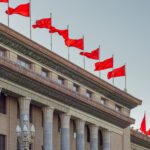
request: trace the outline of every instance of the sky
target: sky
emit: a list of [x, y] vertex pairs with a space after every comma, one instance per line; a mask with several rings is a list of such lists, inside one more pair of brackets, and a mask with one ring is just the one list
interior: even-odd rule
[[[150, 78], [150, 68], [149, 70], [150, 62], [150, 0], [79, 0], [31, 0], [31, 16], [32, 24], [34, 24], [36, 20], [49, 17], [52, 12], [52, 25], [59, 29], [66, 29], [69, 24], [69, 37], [73, 39], [78, 39], [84, 37], [85, 51], [89, 52], [95, 49], [100, 45], [101, 49], [100, 54], [100, 59], [104, 60], [114, 55], [114, 68], [120, 67], [126, 63], [127, 85], [127, 92], [143, 101], [142, 105], [132, 110], [131, 117], [135, 118], [136, 120], [134, 127], [136, 128], [140, 128], [140, 124], [145, 112], [146, 112], [147, 126], [147, 131], [150, 127]], [[30, 32], [30, 22], [28, 18], [17, 15], [12, 15], [9, 19], [11, 28], [28, 37]], [[32, 40], [40, 44], [49, 49], [50, 49], [51, 42], [50, 35], [46, 29], [32, 29]], [[66, 59], [68, 55], [68, 50], [64, 43], [64, 39], [56, 34], [53, 34], [52, 39], [53, 46], [52, 51]], [[83, 68], [83, 57], [79, 55], [80, 50], [75, 48], [70, 48], [70, 61]], [[7, 20], [8, 18], [4, 11], [7, 9], [7, 4], [1, 2], [0, 7], [0, 22], [7, 25]], [[85, 59], [85, 69], [95, 75], [99, 77], [99, 72], [93, 72], [95, 60]], [[124, 76], [119, 78], [115, 78], [115, 86], [124, 91], [125, 84], [125, 80]], [[28, 3], [28, 0], [10, 0], [10, 6], [14, 8], [20, 4]], [[106, 81], [112, 84], [112, 80], [107, 80], [107, 74], [111, 69], [101, 72], [101, 78]]]

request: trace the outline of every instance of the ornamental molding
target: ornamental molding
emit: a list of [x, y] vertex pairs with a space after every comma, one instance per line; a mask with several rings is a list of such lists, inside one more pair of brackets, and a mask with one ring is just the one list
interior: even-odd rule
[[[73, 68], [69, 67], [68, 68], [69, 64], [70, 63], [70, 66], [72, 66], [71, 62], [69, 62], [66, 60], [60, 57], [61, 61], [65, 62], [63, 63], [60, 62], [58, 56], [52, 52], [49, 51], [45, 48], [30, 40], [18, 33], [1, 24], [0, 25], [0, 44], [4, 45], [10, 49], [18, 52], [26, 56], [27, 57], [32, 59], [52, 69], [57, 72], [59, 72], [65, 76], [82, 84], [94, 90], [119, 103], [131, 109], [132, 108], [136, 107], [137, 105], [141, 104], [141, 101], [129, 95], [128, 94], [126, 98], [124, 95], [127, 95], [122, 91], [110, 85], [104, 81], [103, 80], [99, 81], [103, 84], [101, 84], [87, 77], [92, 75], [88, 72], [84, 74], [89, 74], [86, 76], [84, 76], [83, 73], [80, 73], [80, 69], [82, 72], [86, 72], [80, 68], [73, 64], [74, 68]], [[8, 29], [6, 33], [4, 28]], [[108, 86], [111, 87], [111, 89], [106, 87]], [[46, 55], [47, 52], [50, 55]], [[68, 65], [68, 66], [64, 65], [67, 63]], [[75, 67], [78, 71], [75, 70], [74, 69]], [[43, 49], [43, 53], [41, 52]], [[93, 76], [93, 78], [97, 78]], [[119, 95], [117, 91], [119, 91]], [[107, 86], [103, 86], [106, 85], [108, 85]], [[29, 43], [31, 44], [26, 44]]]

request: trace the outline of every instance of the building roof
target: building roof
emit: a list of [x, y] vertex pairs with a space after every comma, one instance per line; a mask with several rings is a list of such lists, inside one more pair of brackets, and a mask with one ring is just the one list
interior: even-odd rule
[[149, 136], [142, 133], [137, 130], [134, 130], [132, 127], [131, 132], [131, 142], [144, 147], [149, 148], [150, 148], [150, 137]]
[[141, 105], [142, 101], [137, 98], [118, 88], [101, 79], [100, 79], [94, 75], [78, 66], [65, 59], [53, 52], [40, 45], [17, 32], [0, 23], [0, 43], [4, 44], [13, 49], [22, 53], [27, 56], [32, 58], [45, 65], [61, 73], [70, 78], [77, 81], [82, 84], [83, 84], [92, 89], [103, 94], [107, 97], [129, 108], [133, 108], [137, 106], [137, 105]]

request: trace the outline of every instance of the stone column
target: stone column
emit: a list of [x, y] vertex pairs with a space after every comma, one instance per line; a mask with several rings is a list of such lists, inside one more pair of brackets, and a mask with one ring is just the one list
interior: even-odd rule
[[103, 150], [110, 150], [110, 132], [111, 131], [105, 130], [102, 131], [103, 141]]
[[76, 129], [77, 133], [76, 142], [76, 150], [84, 150], [85, 148], [84, 133], [85, 121], [81, 120], [82, 119], [77, 119], [76, 122]]
[[43, 107], [43, 146], [44, 150], [52, 150], [53, 148], [52, 144], [53, 142], [53, 114], [54, 108], [50, 107]]
[[70, 115], [68, 114], [62, 114], [60, 115], [61, 121], [61, 150], [70, 150]]
[[[26, 124], [29, 130], [29, 114], [31, 98], [29, 97], [20, 97], [19, 100], [20, 114], [20, 126], [22, 131], [23, 129], [24, 123], [24, 119], [26, 115], [28, 120], [26, 123]], [[23, 146], [21, 143], [19, 147], [20, 147], [20, 150], [24, 150]], [[22, 140], [24, 140], [24, 136], [22, 134], [21, 139]], [[28, 135], [29, 137], [29, 134]]]
[[95, 125], [91, 125], [90, 128], [90, 150], [98, 150], [98, 127]]

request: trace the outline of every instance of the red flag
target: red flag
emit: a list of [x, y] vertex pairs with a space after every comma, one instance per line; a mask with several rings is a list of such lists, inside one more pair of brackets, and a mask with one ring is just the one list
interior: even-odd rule
[[0, 0], [0, 2], [8, 3], [8, 0]]
[[8, 7], [9, 11], [7, 9], [6, 13], [10, 15], [14, 14], [18, 14], [26, 17], [30, 17], [30, 3], [26, 3], [28, 4], [24, 4], [20, 5], [14, 9], [10, 7], [9, 8]]
[[32, 26], [34, 29], [37, 28], [45, 28], [50, 29], [51, 27], [51, 18], [44, 18], [40, 20], [38, 20], [36, 21], [36, 25], [32, 25]]
[[81, 39], [66, 39], [65, 41], [65, 45], [69, 47], [75, 47], [79, 49], [84, 50], [84, 42], [83, 38]]
[[150, 136], [150, 129], [146, 132], [148, 136], [149, 134]]
[[83, 55], [89, 58], [99, 60], [99, 48], [97, 48], [97, 49], [92, 51], [91, 53], [85, 52], [80, 52], [80, 55]]
[[144, 116], [142, 121], [141, 124], [140, 130], [144, 133], [146, 134], [146, 117], [144, 112]]
[[116, 77], [125, 76], [125, 65], [121, 67], [113, 70], [114, 71], [108, 72], [107, 76], [108, 78], [108, 79]]
[[113, 57], [108, 59], [103, 61], [104, 62], [99, 62], [95, 63], [95, 70], [93, 71], [105, 70], [106, 69], [113, 68]]
[[55, 27], [51, 27], [49, 31], [51, 33], [55, 33], [56, 32], [66, 40], [68, 39], [68, 29], [62, 30], [56, 29]]

